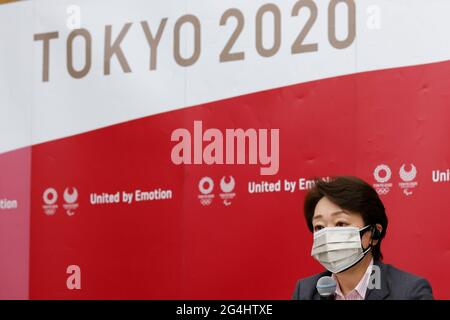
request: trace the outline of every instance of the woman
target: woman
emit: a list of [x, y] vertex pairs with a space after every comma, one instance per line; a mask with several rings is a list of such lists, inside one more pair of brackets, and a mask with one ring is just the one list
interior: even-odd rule
[[304, 214], [308, 227], [313, 233], [314, 241], [311, 255], [320, 262], [327, 271], [298, 281], [292, 298], [296, 300], [304, 300], [321, 299], [316, 287], [317, 282], [321, 277], [331, 276], [336, 282], [335, 300], [369, 300], [398, 299], [404, 300], [427, 299], [433, 299], [431, 287], [427, 280], [403, 271], [382, 262], [381, 243], [386, 234], [388, 222], [384, 206], [375, 190], [367, 183], [355, 177], [342, 176], [334, 178], [330, 181], [317, 180], [315, 185], [306, 196], [304, 206]]

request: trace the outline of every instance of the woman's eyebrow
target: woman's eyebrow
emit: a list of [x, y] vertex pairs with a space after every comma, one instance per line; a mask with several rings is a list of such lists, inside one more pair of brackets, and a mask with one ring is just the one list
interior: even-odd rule
[[[342, 213], [347, 215], [349, 214], [348, 212], [343, 210], [338, 210], [340, 211], [337, 211], [330, 213], [330, 215], [335, 216], [339, 214], [343, 214]], [[321, 216], [323, 215], [319, 214], [313, 217], [313, 221], [319, 219], [323, 217]]]
[[342, 214], [342, 213], [348, 215], [349, 215], [349, 213], [343, 210], [338, 210], [340, 211], [336, 211], [332, 213], [331, 214], [331, 215], [335, 215]]
[[[333, 215], [344, 214], [349, 215], [349, 213], [343, 210], [339, 210], [339, 211], [332, 212], [330, 215], [335, 216]], [[313, 220], [316, 220], [322, 218], [322, 215], [320, 214], [313, 216]]]

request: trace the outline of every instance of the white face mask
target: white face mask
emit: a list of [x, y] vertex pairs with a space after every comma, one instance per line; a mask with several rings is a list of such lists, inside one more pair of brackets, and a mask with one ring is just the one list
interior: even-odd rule
[[317, 260], [328, 270], [333, 273], [339, 273], [351, 267], [360, 261], [371, 248], [371, 246], [364, 250], [361, 243], [361, 232], [371, 226], [369, 225], [359, 229], [356, 227], [326, 227], [314, 233], [314, 240], [311, 255]]

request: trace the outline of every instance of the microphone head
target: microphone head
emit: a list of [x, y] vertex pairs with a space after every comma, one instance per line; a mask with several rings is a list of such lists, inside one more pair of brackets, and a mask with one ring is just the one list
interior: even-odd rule
[[316, 285], [317, 290], [320, 296], [323, 297], [327, 297], [331, 296], [335, 294], [337, 284], [335, 280], [332, 277], [328, 276], [324, 276], [319, 279]]

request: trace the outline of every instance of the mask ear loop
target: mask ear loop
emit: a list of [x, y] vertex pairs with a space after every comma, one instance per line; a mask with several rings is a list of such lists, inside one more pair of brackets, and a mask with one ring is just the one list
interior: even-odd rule
[[364, 255], [368, 252], [373, 248], [373, 238], [376, 226], [374, 225], [368, 225], [364, 227], [360, 230], [360, 234], [361, 238], [362, 236], [368, 230], [365, 230], [369, 227], [371, 227], [371, 231], [370, 242], [367, 248], [364, 248], [361, 242], [361, 247], [363, 250]]

